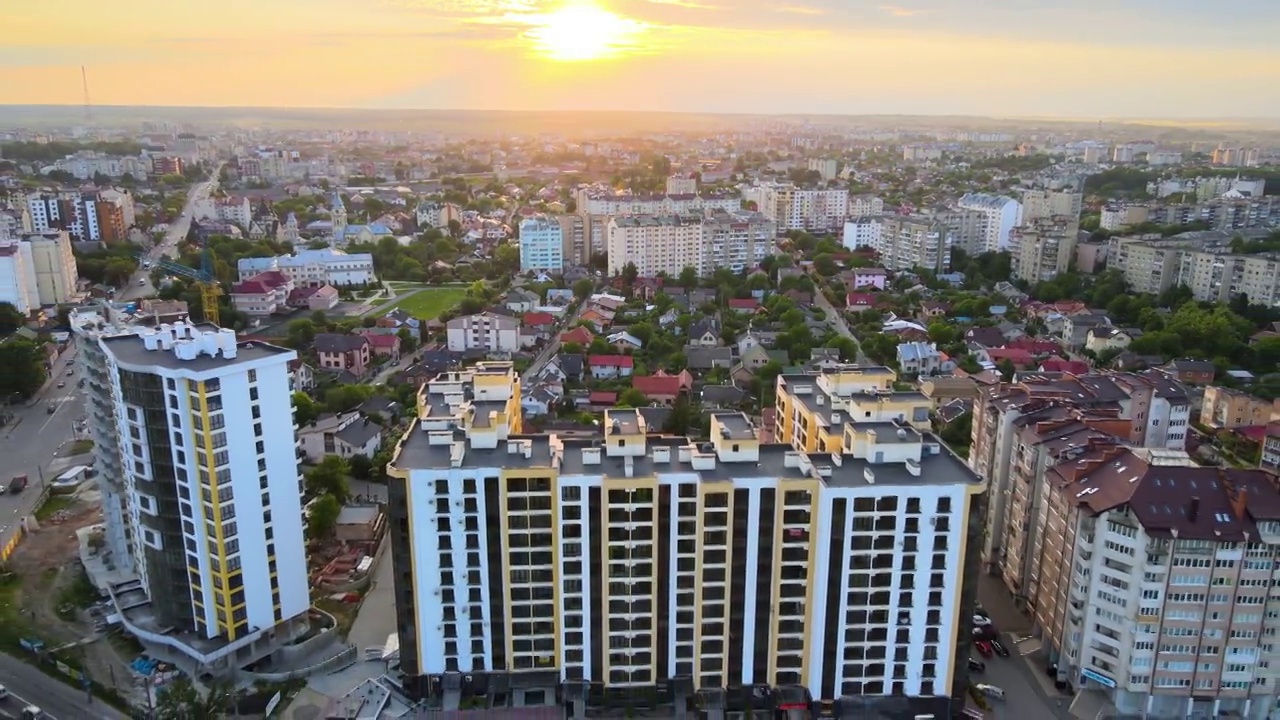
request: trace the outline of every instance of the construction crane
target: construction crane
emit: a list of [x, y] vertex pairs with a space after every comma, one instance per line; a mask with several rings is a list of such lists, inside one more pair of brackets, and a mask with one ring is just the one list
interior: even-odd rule
[[195, 281], [200, 293], [204, 321], [220, 327], [218, 299], [222, 292], [213, 269], [213, 261], [211, 251], [206, 247], [202, 254], [201, 268], [196, 269], [185, 266], [162, 257], [153, 260], [144, 253], [137, 255], [141, 259], [153, 262], [156, 268], [168, 273]]

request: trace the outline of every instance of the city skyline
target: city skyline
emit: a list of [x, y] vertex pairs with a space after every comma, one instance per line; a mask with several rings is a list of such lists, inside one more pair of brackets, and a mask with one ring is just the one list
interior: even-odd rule
[[[1029, 9], [1004, 0], [954, 7], [936, 0], [891, 4], [880, 2], [721, 0], [372, 0], [360, 3], [284, 0], [266, 5], [230, 0], [213, 15], [182, 11], [158, 0], [133, 0], [109, 8], [77, 0], [56, 0], [0, 11], [0, 104], [81, 104], [80, 66], [87, 66], [92, 102], [107, 105], [516, 110], [649, 110], [683, 112], [859, 114], [967, 114], [989, 116], [1183, 118], [1280, 116], [1280, 98], [1253, 90], [1267, 83], [1278, 51], [1268, 42], [1280, 25], [1280, 7], [1247, 2], [1249, 23], [1223, 23], [1206, 8], [1188, 2], [1112, 4], [1083, 0], [1069, 8]], [[1218, 104], [1201, 102], [1207, 83], [1217, 88]]]

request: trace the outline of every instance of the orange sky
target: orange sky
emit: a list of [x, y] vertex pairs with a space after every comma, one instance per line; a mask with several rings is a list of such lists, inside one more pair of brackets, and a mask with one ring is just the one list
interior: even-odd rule
[[517, 109], [625, 109], [707, 111], [1182, 117], [1280, 115], [1280, 94], [1269, 90], [1279, 77], [1280, 2], [1240, 0], [1251, 7], [1250, 22], [1205, 25], [1203, 4], [1184, 0], [1074, 0], [1069, 8], [1038, 9], [1024, 0], [925, 0], [901, 6], [851, 0], [226, 0], [211, 4], [189, 0], [44, 0], [0, 3], [0, 104], [80, 104], [80, 65], [87, 66], [94, 104]]

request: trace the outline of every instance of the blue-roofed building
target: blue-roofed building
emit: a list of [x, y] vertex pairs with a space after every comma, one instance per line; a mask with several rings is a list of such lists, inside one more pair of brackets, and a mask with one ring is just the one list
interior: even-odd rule
[[345, 225], [340, 228], [335, 226], [333, 231], [334, 245], [343, 246], [353, 244], [360, 244], [373, 243], [384, 237], [395, 237], [394, 231], [386, 225], [378, 223], [371, 224]]

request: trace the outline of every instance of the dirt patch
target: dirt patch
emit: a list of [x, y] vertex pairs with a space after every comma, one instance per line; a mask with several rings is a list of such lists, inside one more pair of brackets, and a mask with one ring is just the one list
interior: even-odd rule
[[[25, 537], [9, 560], [8, 569], [23, 580], [13, 594], [22, 622], [34, 629], [33, 635], [44, 641], [47, 649], [84, 640], [95, 635], [93, 621], [84, 607], [94, 601], [92, 589], [86, 591], [87, 580], [78, 559], [77, 529], [102, 522], [99, 505], [77, 500], [55, 512], [42, 522], [41, 528]], [[80, 656], [93, 679], [109, 686], [114, 682], [118, 691], [127, 697], [137, 692], [128, 665], [133, 657], [122, 657], [120, 649], [104, 637], [80, 646], [69, 652]]]

